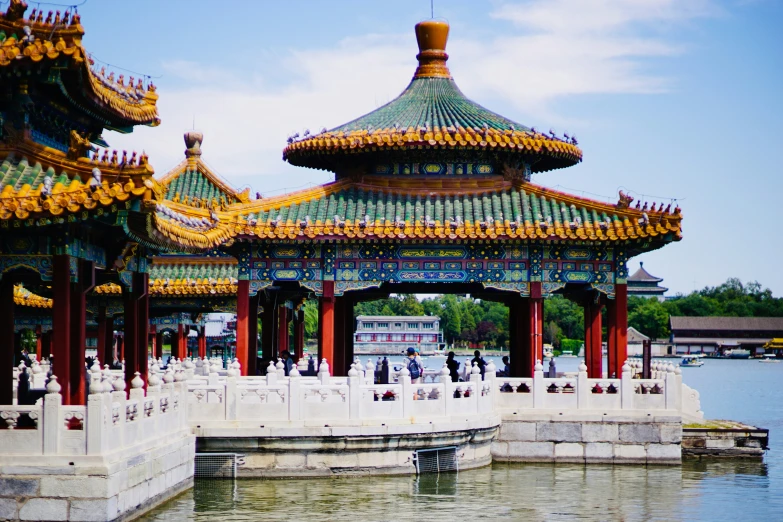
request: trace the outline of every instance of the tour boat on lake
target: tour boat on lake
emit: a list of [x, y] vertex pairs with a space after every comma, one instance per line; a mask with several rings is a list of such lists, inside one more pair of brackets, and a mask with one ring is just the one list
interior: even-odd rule
[[680, 365], [682, 367], [699, 367], [704, 365], [704, 361], [702, 359], [705, 355], [696, 354], [692, 355], [688, 355], [683, 358]]
[[763, 354], [763, 358], [758, 362], [767, 363], [779, 363], [780, 359], [777, 358], [776, 354]]

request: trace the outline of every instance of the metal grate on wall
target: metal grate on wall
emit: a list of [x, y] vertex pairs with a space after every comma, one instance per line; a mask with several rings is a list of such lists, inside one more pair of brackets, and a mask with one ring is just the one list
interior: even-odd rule
[[458, 471], [458, 460], [456, 452], [457, 446], [448, 447], [420, 450], [415, 451], [415, 462], [417, 474], [430, 473], [436, 473], [454, 471]]
[[237, 467], [244, 464], [244, 455], [233, 453], [197, 453], [195, 457], [194, 478], [227, 478], [234, 479], [237, 475]]

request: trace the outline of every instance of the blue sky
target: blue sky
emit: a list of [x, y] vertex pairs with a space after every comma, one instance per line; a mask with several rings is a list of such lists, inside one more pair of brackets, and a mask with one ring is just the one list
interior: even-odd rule
[[[449, 65], [461, 89], [474, 100], [521, 123], [577, 135], [585, 161], [576, 167], [534, 176], [534, 182], [614, 202], [620, 187], [651, 202], [678, 200], [685, 216], [683, 241], [630, 261], [633, 271], [640, 260], [675, 293], [720, 283], [729, 277], [758, 281], [783, 297], [782, 242], [781, 122], [783, 115], [783, 2], [771, 0], [436, 0], [436, 16], [450, 21]], [[89, 0], [80, 10], [86, 31], [85, 44], [97, 59], [156, 77], [162, 126], [142, 129], [126, 136], [105, 135], [113, 148], [145, 149], [158, 174], [165, 173], [183, 158], [182, 133], [193, 125], [205, 134], [203, 159], [230, 183], [270, 195], [332, 180], [330, 173], [290, 167], [280, 159], [288, 134], [338, 125], [393, 99], [409, 81], [417, 61], [413, 24], [429, 16], [429, 0], [400, 0], [393, 2], [299, 0], [218, 2], [191, 0]]]

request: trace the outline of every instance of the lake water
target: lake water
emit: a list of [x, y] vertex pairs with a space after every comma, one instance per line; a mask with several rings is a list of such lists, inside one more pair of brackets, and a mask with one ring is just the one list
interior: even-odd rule
[[[702, 408], [709, 418], [741, 421], [770, 429], [772, 448], [761, 463], [736, 460], [712, 461], [684, 461], [682, 467], [632, 466], [502, 464], [451, 474], [422, 476], [289, 480], [197, 481], [193, 488], [144, 516], [141, 521], [194, 521], [353, 520], [360, 521], [413, 520], [426, 522], [469, 520], [679, 520], [783, 520], [783, 448], [776, 442], [783, 431], [783, 364], [762, 364], [754, 360], [707, 360], [702, 368], [682, 368], [685, 383], [700, 391]], [[580, 359], [558, 359], [557, 371], [576, 371]], [[427, 367], [441, 367], [443, 358], [432, 358]]]

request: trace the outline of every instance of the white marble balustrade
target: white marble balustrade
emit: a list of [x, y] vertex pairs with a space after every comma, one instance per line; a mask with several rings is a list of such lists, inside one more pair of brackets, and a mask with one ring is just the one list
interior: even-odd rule
[[583, 410], [620, 411], [624, 410], [647, 411], [667, 410], [680, 412], [690, 416], [701, 417], [698, 393], [683, 384], [680, 370], [672, 365], [661, 364], [653, 374], [652, 380], [635, 378], [635, 367], [630, 364], [623, 365], [622, 379], [588, 378], [586, 366], [582, 363], [575, 377], [545, 378], [543, 368], [538, 363], [533, 378], [517, 378], [497, 377], [493, 380], [498, 393], [496, 405], [503, 412], [535, 409], [558, 410]]
[[331, 377], [325, 362], [321, 363], [318, 377], [301, 377], [295, 368], [287, 378], [281, 366], [269, 366], [266, 377], [238, 377], [239, 370], [235, 368], [223, 379], [214, 372], [206, 377], [195, 377], [187, 381], [189, 418], [191, 422], [232, 421], [253, 421], [269, 423], [324, 421], [349, 423], [382, 419], [421, 422], [454, 416], [543, 410], [622, 412], [658, 411], [685, 412], [692, 416], [700, 416], [698, 394], [683, 385], [679, 369], [671, 365], [661, 366], [652, 380], [634, 378], [632, 366], [625, 364], [621, 379], [589, 378], [583, 363], [574, 377], [544, 378], [543, 367], [538, 363], [533, 378], [496, 377], [494, 367], [487, 366], [485, 381], [474, 366], [467, 382], [452, 382], [445, 367], [441, 371], [436, 382], [412, 383], [407, 368], [397, 372], [397, 382], [383, 385], [373, 383], [373, 372], [356, 361], [346, 378]]
[[165, 440], [166, 436], [188, 430], [186, 403], [187, 391], [184, 383], [166, 382], [162, 384], [157, 376], [151, 376], [149, 389], [145, 392], [141, 378], [135, 379], [130, 394], [126, 397], [124, 374], [95, 368], [91, 373], [90, 393], [86, 405], [63, 405], [58, 380], [54, 375], [46, 386], [46, 395], [34, 405], [18, 405], [0, 406], [0, 421], [5, 429], [0, 429], [0, 454], [41, 456], [52, 455], [103, 455], [148, 441]]

